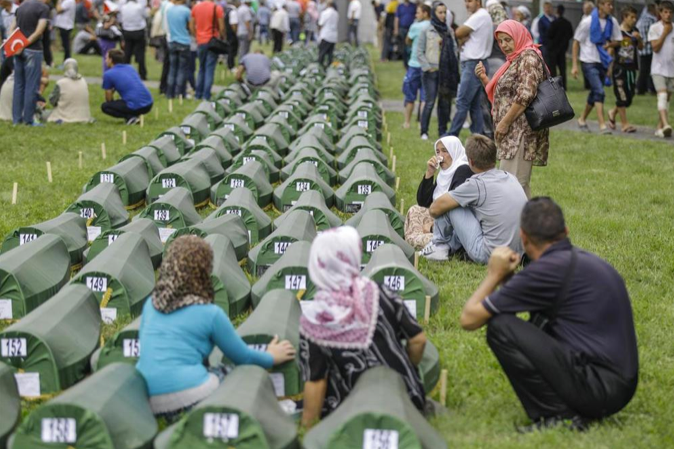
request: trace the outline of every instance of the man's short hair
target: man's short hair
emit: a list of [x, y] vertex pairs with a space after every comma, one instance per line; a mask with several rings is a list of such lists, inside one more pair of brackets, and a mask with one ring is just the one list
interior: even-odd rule
[[467, 157], [471, 160], [474, 167], [483, 170], [487, 170], [495, 166], [496, 158], [496, 145], [492, 140], [482, 135], [476, 134], [472, 134], [466, 141], [465, 149]]
[[422, 10], [423, 13], [429, 16], [431, 15], [431, 8], [429, 5], [425, 4], [419, 4], [417, 7]]
[[614, 0], [598, 0], [597, 5], [602, 5], [608, 3], [613, 3]]
[[123, 64], [125, 59], [124, 53], [122, 50], [118, 49], [113, 49], [108, 52], [109, 59], [110, 58], [114, 65], [121, 64]]
[[636, 16], [637, 14], [637, 10], [632, 6], [629, 5], [622, 8], [621, 13], [621, 19], [624, 20], [627, 16], [632, 14]]
[[659, 4], [659, 10], [666, 9], [673, 12], [674, 12], [674, 5], [672, 2], [668, 1], [664, 1]]
[[543, 5], [545, 6], [550, 5], [548, 6], [552, 6], [552, 2], [549, 1], [545, 1]]
[[557, 11], [560, 16], [564, 16], [563, 15], [565, 12], [565, 7], [561, 4], [557, 6]]
[[525, 205], [522, 211], [521, 216], [520, 226], [522, 230], [535, 245], [539, 245], [547, 243], [553, 243], [562, 239], [566, 236], [566, 227], [563, 213], [561, 208], [549, 197], [536, 197], [528, 201]]

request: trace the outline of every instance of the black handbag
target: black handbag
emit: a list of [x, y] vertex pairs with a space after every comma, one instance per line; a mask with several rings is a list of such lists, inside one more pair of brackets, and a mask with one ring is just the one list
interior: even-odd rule
[[[229, 43], [217, 37], [212, 37], [208, 43], [208, 50], [218, 55], [225, 54], [229, 54]], [[217, 6], [214, 2], [213, 19], [213, 31], [217, 30]]]
[[570, 120], [574, 117], [575, 113], [562, 86], [562, 77], [552, 77], [543, 59], [541, 58], [544, 68], [548, 77], [539, 84], [536, 97], [529, 105], [525, 111], [527, 121], [532, 130], [537, 131], [555, 126]]

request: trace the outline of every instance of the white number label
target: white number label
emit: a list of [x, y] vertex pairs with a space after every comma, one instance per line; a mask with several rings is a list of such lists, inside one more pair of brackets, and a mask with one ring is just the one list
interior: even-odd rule
[[111, 324], [115, 322], [117, 318], [117, 309], [115, 308], [102, 308], [100, 309], [101, 317], [102, 321], [106, 324]]
[[228, 124], [224, 125], [224, 128], [230, 131], [234, 131], [235, 130], [235, 126], [232, 124]]
[[285, 275], [285, 290], [306, 290], [306, 275]]
[[366, 88], [361, 88], [359, 91], [360, 94], [368, 94], [369, 92], [370, 91]]
[[300, 192], [304, 192], [310, 190], [310, 182], [307, 182], [303, 181], [301, 182], [297, 182], [296, 185], [296, 191]]
[[367, 119], [368, 117], [368, 112], [366, 111], [360, 110], [362, 111], [358, 111], [358, 118], [362, 118]]
[[41, 422], [41, 441], [47, 443], [76, 443], [77, 437], [76, 420], [73, 418], [43, 418]]
[[139, 339], [123, 339], [123, 356], [126, 358], [135, 358], [140, 357], [140, 344]]
[[216, 109], [216, 102], [211, 102], [211, 107], [214, 109]]
[[2, 357], [27, 357], [27, 343], [26, 338], [2, 338], [0, 341], [0, 345], [1, 353]]
[[403, 300], [404, 304], [411, 315], [416, 319], [417, 315], [416, 300]]
[[89, 219], [93, 218], [95, 215], [94, 208], [81, 208], [80, 211], [80, 215], [82, 218]]
[[357, 193], [360, 195], [368, 195], [372, 193], [372, 186], [370, 185], [358, 185], [357, 188]]
[[108, 287], [108, 281], [106, 277], [86, 277], [86, 286], [94, 292], [105, 292]]
[[238, 113], [237, 112], [236, 117], [240, 118], [244, 120], [246, 119], [246, 114], [244, 113]]
[[242, 210], [240, 209], [228, 209], [224, 212], [227, 214], [237, 215], [241, 217], [242, 215]]
[[223, 413], [204, 413], [203, 430], [203, 436], [206, 438], [216, 438], [224, 440], [234, 439], [238, 437], [239, 427], [239, 416], [235, 414]]
[[117, 234], [112, 234], [108, 235], [108, 246], [115, 242], [114, 241], [120, 236]]
[[256, 158], [252, 156], [247, 156], [243, 157], [243, 163], [244, 165], [248, 163], [256, 160]]
[[368, 240], [366, 243], [366, 252], [370, 253], [375, 251], [379, 246], [384, 244], [385, 242], [381, 240]]
[[22, 245], [30, 242], [38, 238], [37, 234], [19, 234], [19, 244]]
[[259, 135], [255, 137], [258, 139], [260, 139], [264, 141], [265, 142], [267, 142], [268, 136], [264, 135]]
[[241, 179], [230, 179], [230, 187], [233, 188], [238, 188], [245, 187], [245, 180]]
[[277, 397], [281, 397], [285, 396], [285, 381], [283, 373], [270, 373], [270, 377], [272, 381], [274, 387], [275, 393]]
[[100, 183], [114, 183], [114, 174], [110, 173], [101, 173], [100, 176]]
[[88, 226], [87, 229], [87, 237], [89, 242], [93, 242], [101, 233], [103, 229], [99, 226]]
[[267, 349], [268, 344], [248, 344], [248, 347], [251, 349], [255, 351], [265, 352]]
[[278, 114], [281, 114], [279, 115], [285, 119], [288, 119], [289, 117], [289, 112], [285, 111], [282, 111]]
[[294, 91], [293, 94], [293, 96], [300, 97], [298, 96], [302, 96], [302, 92], [300, 91]]
[[290, 246], [292, 242], [274, 242], [274, 253], [277, 254], [284, 254], [289, 246]]
[[178, 230], [174, 228], [159, 228], [160, 239], [162, 243], [165, 243], [172, 234]]
[[162, 188], [167, 189], [176, 187], [176, 179], [174, 178], [165, 178], [161, 180], [162, 184]]
[[16, 373], [14, 374], [20, 396], [25, 397], [36, 397], [40, 396], [41, 392], [40, 383], [40, 374], [32, 372], [27, 372], [25, 373]]
[[0, 319], [13, 319], [12, 305], [12, 301], [8, 299], [0, 299]]
[[362, 128], [366, 128], [368, 127], [368, 123], [367, 121], [363, 121], [359, 120], [357, 125]]
[[157, 210], [154, 210], [154, 220], [157, 221], [169, 221], [170, 219], [170, 211], [168, 210], [161, 209]]
[[401, 291], [405, 289], [405, 276], [384, 276], [384, 285], [385, 285], [392, 290], [397, 291]]
[[364, 432], [362, 449], [398, 449], [399, 436], [398, 431], [394, 430], [366, 429]]
[[191, 128], [188, 126], [181, 126], [180, 128], [183, 133], [186, 137], [190, 137], [189, 136], [191, 132]]
[[335, 98], [334, 92], [330, 91], [326, 91], [325, 94], [324, 98], [329, 99], [331, 98]]
[[315, 122], [314, 127], [317, 127], [321, 129], [325, 129], [325, 124], [323, 123], [316, 123]]

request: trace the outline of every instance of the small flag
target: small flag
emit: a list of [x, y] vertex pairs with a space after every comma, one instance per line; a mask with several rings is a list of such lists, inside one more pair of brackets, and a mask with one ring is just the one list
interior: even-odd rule
[[109, 14], [109, 13], [117, 11], [118, 7], [112, 1], [106, 0], [103, 4], [103, 10], [104, 14]]
[[18, 50], [23, 48], [27, 46], [29, 42], [25, 35], [17, 28], [10, 36], [3, 45], [6, 58], [14, 55]]

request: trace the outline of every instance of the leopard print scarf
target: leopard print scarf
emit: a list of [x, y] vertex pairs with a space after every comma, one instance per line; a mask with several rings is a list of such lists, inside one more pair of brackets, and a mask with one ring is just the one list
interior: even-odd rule
[[152, 295], [153, 304], [156, 310], [167, 314], [187, 306], [198, 304], [211, 304], [214, 300], [214, 291], [211, 279], [211, 274], [213, 266], [213, 253], [210, 245], [200, 238], [195, 236], [182, 236], [173, 241], [166, 254], [159, 269], [159, 278]]

